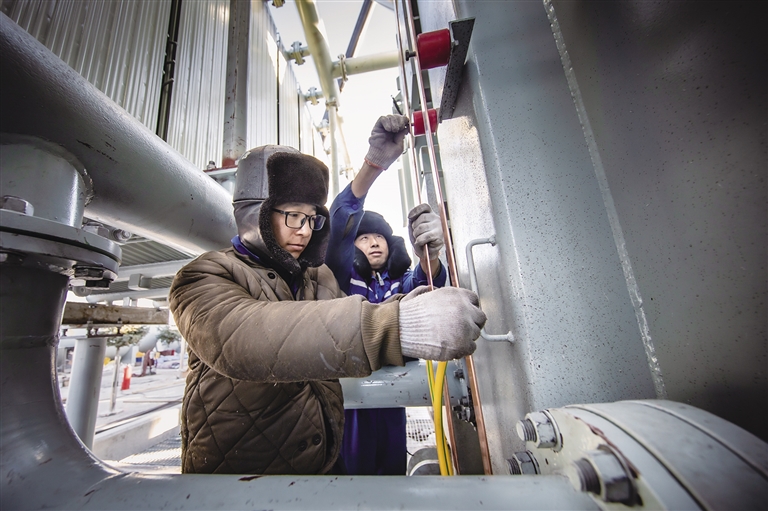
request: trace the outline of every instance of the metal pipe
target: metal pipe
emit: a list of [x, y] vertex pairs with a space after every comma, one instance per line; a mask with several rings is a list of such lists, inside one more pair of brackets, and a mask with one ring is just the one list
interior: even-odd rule
[[339, 100], [339, 89], [331, 74], [332, 66], [329, 46], [320, 24], [320, 20], [314, 0], [296, 0], [296, 6], [299, 14], [310, 51], [312, 55], [326, 102], [336, 104], [337, 109], [340, 105]]
[[338, 78], [351, 75], [364, 73], [397, 67], [399, 63], [399, 52], [393, 51], [353, 58], [348, 57], [343, 60], [333, 61], [332, 66], [331, 73], [334, 78]]
[[331, 155], [330, 182], [330, 192], [332, 197], [336, 197], [339, 192], [339, 178], [338, 155], [336, 146], [337, 140], [337, 110], [335, 105], [328, 105], [327, 108], [329, 124], [329, 132]]
[[159, 288], [155, 289], [149, 289], [137, 291], [129, 291], [131, 290], [102, 293], [94, 293], [87, 296], [86, 299], [89, 303], [110, 302], [121, 300], [128, 298], [135, 300], [142, 298], [147, 299], [154, 299], [167, 298], [169, 292], [169, 288]]
[[87, 209], [87, 217], [196, 254], [226, 247], [236, 232], [230, 197], [222, 188], [138, 121], [123, 110], [3, 13], [0, 17], [0, 73], [3, 77], [3, 93], [0, 97], [0, 131], [36, 136], [62, 146], [81, 162], [93, 180], [94, 197]]
[[0, 439], [2, 443], [0, 505], [4, 509], [36, 509], [66, 505], [83, 494], [83, 489], [117, 473], [100, 464], [78, 439], [68, 422], [59, 395], [54, 362], [56, 341], [67, 292], [68, 276], [23, 266], [9, 267], [7, 262], [1, 264], [0, 283], [0, 371], [4, 377], [0, 380], [0, 401], [2, 405], [2, 420], [0, 424]]
[[[386, 366], [364, 378], [340, 378], [343, 390], [344, 402], [344, 408], [374, 408], [431, 406], [425, 367], [427, 361], [414, 361], [405, 363], [405, 367], [395, 366]], [[446, 382], [451, 385], [451, 390], [454, 396], [462, 395], [458, 378], [446, 378]]]
[[[320, 26], [320, 20], [314, 0], [297, 0], [296, 4], [310, 51], [317, 71], [323, 93], [330, 116], [330, 109], [334, 107], [338, 116], [340, 90], [332, 75], [332, 61], [330, 55], [330, 50], [325, 36]], [[350, 160], [346, 145], [345, 139], [341, 130], [341, 123], [337, 122], [336, 124], [343, 147], [343, 157], [347, 168]], [[332, 161], [336, 150], [336, 144], [332, 144]], [[333, 135], [333, 126], [330, 131]], [[338, 165], [334, 168], [338, 171]], [[333, 194], [334, 198], [338, 191]]]
[[[458, 286], [459, 282], [448, 223], [442, 186], [439, 176], [431, 122], [429, 116], [421, 66], [417, 55], [414, 64], [418, 90], [425, 127], [425, 134], [429, 151], [433, 181], [437, 197], [444, 237], [449, 274], [453, 285]], [[473, 359], [471, 355], [465, 358], [468, 376], [470, 382], [476, 417], [478, 436], [485, 474], [492, 474], [492, 469], [483, 413]], [[415, 38], [415, 26], [410, 1], [404, 0], [406, 12], [405, 19], [408, 24], [411, 37]]]
[[106, 337], [77, 338], [75, 346], [69, 391], [67, 396], [66, 411], [68, 420], [73, 429], [85, 446], [92, 450], [98, 409], [98, 405], [107, 341]]

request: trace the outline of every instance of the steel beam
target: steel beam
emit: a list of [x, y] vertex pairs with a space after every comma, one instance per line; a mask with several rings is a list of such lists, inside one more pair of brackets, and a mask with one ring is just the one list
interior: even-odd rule
[[169, 321], [169, 311], [143, 307], [129, 307], [72, 302], [67, 302], [64, 309], [62, 324], [71, 326], [104, 325], [126, 325], [130, 324], [153, 325], [167, 325]]

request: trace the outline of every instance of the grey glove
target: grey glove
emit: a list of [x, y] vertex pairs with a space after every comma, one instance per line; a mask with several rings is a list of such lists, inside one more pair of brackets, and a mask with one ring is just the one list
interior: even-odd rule
[[399, 304], [399, 319], [401, 347], [403, 356], [441, 361], [462, 358], [473, 353], [476, 348], [475, 340], [479, 337], [481, 329], [486, 321], [486, 316], [479, 307], [479, 300], [476, 294], [466, 289], [452, 287], [437, 289], [427, 293], [427, 286], [420, 286], [403, 298]]
[[444, 245], [443, 232], [440, 217], [432, 211], [428, 204], [421, 204], [412, 209], [408, 214], [409, 232], [410, 239], [416, 254], [421, 259], [424, 254], [424, 246], [427, 246], [430, 260], [436, 259]]
[[373, 166], [384, 170], [388, 168], [392, 163], [398, 159], [403, 152], [404, 146], [404, 139], [408, 131], [409, 125], [409, 121], [408, 117], [397, 115], [387, 115], [379, 118], [374, 126], [369, 139], [369, 149], [365, 159], [366, 162]]

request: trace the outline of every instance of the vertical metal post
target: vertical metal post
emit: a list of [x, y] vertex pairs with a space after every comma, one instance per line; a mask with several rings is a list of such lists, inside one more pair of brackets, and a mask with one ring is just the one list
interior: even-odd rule
[[337, 135], [338, 124], [337, 113], [337, 106], [333, 103], [327, 103], [328, 116], [329, 120], [329, 131], [331, 155], [330, 183], [331, 193], [331, 197], [336, 197], [339, 192], [339, 169], [338, 164]]
[[[429, 117], [421, 67], [418, 56], [414, 62], [417, 85], [425, 127], [425, 132], [431, 165], [431, 170], [439, 207], [442, 226], [443, 228], [447, 262], [452, 285], [458, 286], [459, 282], [447, 220], [442, 187], [439, 177], [435, 147], [432, 132], [431, 121]], [[484, 420], [472, 356], [467, 356], [465, 360], [474, 404], [478, 435], [485, 474], [492, 474], [490, 459]], [[406, 11], [404, 17], [408, 25], [411, 36], [415, 39], [415, 28], [410, 0], [403, 0]], [[395, 2], [396, 7], [399, 2]]]
[[234, 166], [236, 161], [247, 149], [248, 78], [249, 70], [249, 41], [251, 10], [251, 2], [244, 2], [236, 0], [230, 0], [230, 14], [226, 77], [225, 120], [223, 130], [223, 144], [222, 167], [229, 167]]
[[90, 337], [77, 340], [74, 352], [71, 380], [66, 406], [66, 411], [70, 424], [84, 445], [92, 449], [95, 431], [95, 426], [98, 410], [98, 404], [102, 379], [107, 338], [103, 337]]
[[113, 378], [111, 398], [110, 405], [110, 414], [114, 414], [115, 412], [117, 393], [119, 379], [120, 361], [120, 348], [121, 347], [117, 346], [114, 360], [115, 368], [115, 372]]

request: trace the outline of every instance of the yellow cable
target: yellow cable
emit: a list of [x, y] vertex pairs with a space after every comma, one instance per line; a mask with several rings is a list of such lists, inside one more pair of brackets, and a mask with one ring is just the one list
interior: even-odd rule
[[445, 472], [441, 471], [441, 475], [453, 475], [453, 464], [451, 461], [450, 451], [448, 449], [448, 440], [445, 435], [445, 432], [443, 428], [443, 389], [445, 389], [445, 373], [448, 368], [448, 362], [438, 362], [437, 367], [437, 374], [435, 377], [435, 388], [440, 390], [435, 393], [435, 402], [438, 403], [438, 409], [440, 413], [440, 441], [439, 445], [443, 452], [443, 458], [445, 461]]
[[453, 475], [453, 469], [452, 464], [450, 461], [448, 444], [443, 429], [442, 398], [447, 362], [438, 362], [437, 371], [436, 376], [432, 371], [434, 366], [432, 361], [427, 361], [427, 372], [430, 395], [432, 401], [436, 440], [436, 448], [441, 475]]
[[442, 401], [443, 383], [446, 367], [446, 362], [439, 362], [433, 388], [433, 409], [436, 438], [436, 447], [441, 474], [442, 476], [449, 475], [448, 463], [446, 457], [442, 415]]

